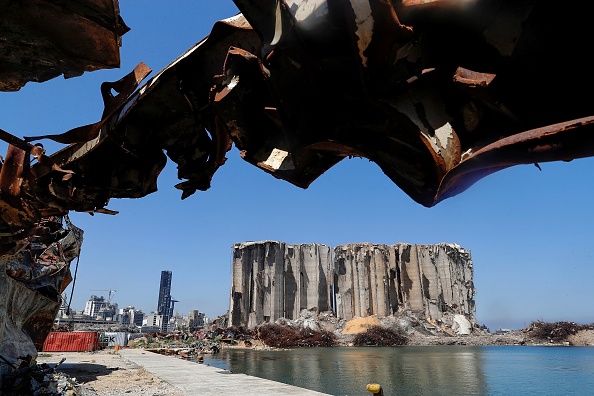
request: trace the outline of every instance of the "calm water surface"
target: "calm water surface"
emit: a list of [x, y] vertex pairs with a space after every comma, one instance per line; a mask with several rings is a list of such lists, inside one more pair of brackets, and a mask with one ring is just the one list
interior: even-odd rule
[[381, 383], [385, 395], [416, 395], [537, 395], [541, 396], [578, 395], [594, 395], [594, 347], [473, 346], [405, 346], [401, 347], [353, 347], [305, 348], [286, 351], [260, 351], [237, 349], [224, 349], [217, 355], [204, 355], [204, 364], [231, 371], [273, 380], [334, 395], [372, 395], [364, 389], [368, 383]]

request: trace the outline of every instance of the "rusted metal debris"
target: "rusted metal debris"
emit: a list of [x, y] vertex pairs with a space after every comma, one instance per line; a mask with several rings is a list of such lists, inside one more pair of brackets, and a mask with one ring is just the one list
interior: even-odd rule
[[[177, 164], [182, 199], [210, 187], [210, 181], [234, 143], [248, 163], [304, 189], [336, 163], [349, 156], [368, 157], [411, 198], [427, 208], [463, 192], [480, 178], [514, 165], [575, 159], [594, 155], [593, 77], [594, 61], [587, 50], [594, 32], [586, 5], [563, 7], [553, 2], [477, 0], [394, 1], [380, 0], [234, 0], [242, 14], [214, 24], [211, 34], [137, 89], [150, 70], [142, 64], [120, 81], [102, 86], [105, 109], [98, 122], [55, 136], [18, 138], [18, 131], [2, 132], [0, 137], [11, 145], [0, 172], [0, 256], [17, 254], [38, 231], [44, 218], [79, 211], [113, 213], [106, 208], [111, 198], [139, 198], [156, 191], [156, 179], [168, 158]], [[25, 3], [1, 1], [0, 48], [14, 47], [14, 52], [0, 60], [0, 90], [16, 90], [27, 81], [43, 81], [60, 74], [71, 76], [102, 67], [117, 67], [119, 38], [127, 30], [117, 12], [117, 1], [60, 2], [60, 7], [74, 12], [62, 12], [39, 0]], [[12, 38], [26, 32], [42, 10], [57, 14], [42, 19], [46, 22], [35, 47], [27, 47]], [[88, 33], [93, 45], [104, 45], [106, 53], [71, 42], [77, 35], [61, 35], [74, 25]], [[68, 145], [51, 156], [32, 143], [45, 137]], [[110, 54], [81, 65], [81, 55]], [[29, 69], [19, 65], [24, 57], [40, 60]], [[57, 44], [80, 52], [59, 52]], [[119, 94], [110, 96], [111, 87]]]
[[569, 343], [568, 339], [573, 335], [577, 334], [580, 331], [590, 330], [590, 331], [594, 330], [594, 323], [588, 324], [578, 324], [574, 322], [567, 322], [563, 321], [551, 323], [552, 322], [534, 321], [530, 325], [521, 331], [527, 334], [530, 338], [546, 342], [558, 344], [563, 343]]
[[0, 384], [0, 394], [4, 396], [43, 395], [70, 395], [74, 396], [79, 395], [89, 394], [80, 383], [78, 383], [76, 378], [69, 376], [66, 373], [55, 370], [65, 361], [64, 357], [60, 362], [52, 366], [45, 363], [17, 368], [12, 372], [5, 376], [4, 380]]
[[85, 72], [108, 68], [116, 68], [120, 66], [119, 48], [121, 44], [121, 36], [129, 30], [119, 15], [119, 5], [117, 0], [68, 0], [64, 1], [28, 0], [22, 1], [0, 0], [0, 52], [3, 56], [0, 60], [0, 91], [17, 91], [30, 81], [43, 82], [61, 75], [67, 78], [79, 76]]
[[61, 294], [71, 282], [70, 264], [79, 255], [83, 237], [83, 231], [72, 225], [67, 217], [51, 217], [41, 221], [37, 232], [29, 237], [25, 246], [17, 254], [3, 256], [0, 260], [3, 269], [0, 273], [0, 332], [0, 355], [4, 364], [0, 365], [0, 386], [1, 376], [11, 368], [24, 367], [36, 358], [38, 350], [41, 350], [62, 302]]

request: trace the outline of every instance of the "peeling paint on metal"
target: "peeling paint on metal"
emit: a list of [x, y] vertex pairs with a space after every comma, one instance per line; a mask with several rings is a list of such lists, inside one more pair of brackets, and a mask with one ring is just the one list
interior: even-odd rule
[[449, 143], [454, 137], [454, 132], [452, 126], [448, 123], [447, 123], [440, 127], [435, 130], [435, 139], [432, 139], [435, 141], [436, 147], [443, 148], [448, 147]]
[[281, 0], [277, 0], [276, 10], [275, 15], [275, 33], [270, 44], [271, 45], [277, 45], [281, 38], [283, 33], [282, 24], [281, 4]]
[[239, 82], [239, 76], [233, 76], [231, 80], [227, 85], [226, 87], [228, 90], [232, 90]]
[[292, 162], [289, 152], [276, 148], [271, 151], [269, 156], [263, 163], [271, 168], [275, 170], [289, 170], [294, 169], [294, 165]]
[[[292, 12], [295, 18], [298, 22], [302, 22], [312, 17], [319, 18], [328, 15], [328, 5], [326, 0], [287, 0], [286, 2], [289, 8]], [[292, 7], [295, 5], [297, 7]]]
[[358, 41], [357, 43], [359, 51], [359, 56], [364, 67], [367, 67], [367, 58], [364, 53], [372, 40], [373, 32], [374, 20], [373, 20], [371, 7], [369, 1], [361, 0], [349, 0], [352, 8], [355, 14], [355, 21], [357, 28], [355, 33], [358, 37]]

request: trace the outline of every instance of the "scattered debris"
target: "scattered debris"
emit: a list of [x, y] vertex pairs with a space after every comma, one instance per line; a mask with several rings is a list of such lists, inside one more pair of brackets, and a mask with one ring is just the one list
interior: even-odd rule
[[557, 344], [567, 342], [571, 335], [576, 335], [579, 331], [586, 330], [594, 331], [594, 324], [585, 325], [581, 325], [574, 322], [567, 322], [563, 321], [551, 323], [540, 321], [534, 321], [527, 328], [523, 330], [529, 337], [539, 340]]
[[45, 341], [53, 325], [54, 320], [63, 301], [61, 294], [72, 281], [70, 264], [79, 255], [83, 238], [83, 231], [72, 224], [67, 216], [52, 216], [37, 224], [36, 231], [25, 240], [26, 244], [16, 254], [3, 256], [0, 260], [0, 355], [3, 359], [0, 363], [0, 376], [35, 359], [38, 350], [42, 350]]
[[81, 394], [80, 389], [80, 384], [76, 383], [76, 378], [72, 378], [63, 373], [60, 373], [55, 370], [64, 360], [52, 367], [44, 363], [20, 368], [4, 376], [1, 383], [0, 394], [4, 396], [45, 395], [49, 396], [58, 395], [65, 395], [72, 396]]
[[309, 347], [324, 347], [335, 346], [337, 343], [335, 334], [324, 330], [318, 331], [304, 328], [297, 330], [287, 327], [275, 324], [268, 324], [260, 326], [256, 329], [257, 338], [264, 342], [268, 346], [276, 348]]
[[406, 345], [408, 342], [408, 337], [404, 332], [390, 329], [378, 325], [368, 328], [365, 332], [355, 335], [353, 342], [353, 346], [397, 346]]

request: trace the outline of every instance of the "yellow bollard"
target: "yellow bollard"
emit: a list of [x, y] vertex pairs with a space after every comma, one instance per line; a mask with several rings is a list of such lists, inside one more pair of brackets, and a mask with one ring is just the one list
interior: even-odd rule
[[380, 384], [376, 384], [375, 383], [371, 384], [367, 384], [366, 389], [368, 391], [374, 394], [374, 395], [383, 396], [383, 390]]

